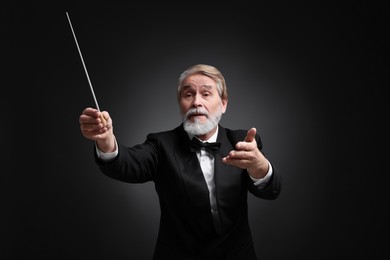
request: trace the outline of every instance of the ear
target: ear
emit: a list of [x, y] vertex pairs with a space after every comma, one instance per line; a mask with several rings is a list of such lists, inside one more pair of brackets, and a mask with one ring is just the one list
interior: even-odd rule
[[228, 99], [222, 99], [221, 104], [222, 102], [222, 113], [225, 113], [227, 109]]

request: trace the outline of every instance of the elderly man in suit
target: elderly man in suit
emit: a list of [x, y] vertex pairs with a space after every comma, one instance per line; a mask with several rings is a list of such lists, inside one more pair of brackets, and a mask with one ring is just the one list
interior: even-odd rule
[[141, 183], [153, 181], [159, 198], [161, 213], [159, 230], [153, 260], [194, 259], [227, 259], [256, 260], [256, 256], [248, 220], [247, 196], [249, 192], [262, 199], [273, 200], [279, 196], [281, 188], [281, 178], [277, 170], [263, 154], [261, 140], [255, 128], [233, 130], [221, 126], [219, 122], [227, 107], [228, 98], [225, 80], [221, 72], [215, 67], [205, 64], [197, 64], [186, 69], [179, 77], [177, 89], [177, 97], [183, 121], [176, 128], [162, 132], [148, 134], [144, 143], [129, 147], [116, 140], [113, 130], [111, 117], [107, 111], [99, 111], [93, 108], [86, 108], [79, 117], [81, 132], [86, 138], [94, 141], [94, 153], [97, 164], [105, 175], [118, 180], [131, 183]]

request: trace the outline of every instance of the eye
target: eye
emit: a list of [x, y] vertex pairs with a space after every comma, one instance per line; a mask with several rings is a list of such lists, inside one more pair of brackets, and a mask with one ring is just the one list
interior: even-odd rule
[[211, 93], [209, 92], [204, 92], [203, 95], [205, 97], [207, 97], [211, 95]]
[[193, 96], [194, 95], [190, 92], [186, 92], [185, 94], [184, 92], [184, 97], [187, 98], [189, 98]]

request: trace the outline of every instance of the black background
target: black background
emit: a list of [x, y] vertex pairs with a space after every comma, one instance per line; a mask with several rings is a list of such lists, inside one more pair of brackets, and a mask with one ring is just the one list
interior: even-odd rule
[[65, 13], [69, 12], [101, 110], [110, 111], [118, 140], [129, 145], [143, 142], [147, 133], [175, 128], [180, 122], [175, 92], [177, 78], [184, 69], [196, 63], [208, 63], [220, 69], [225, 76], [229, 92], [229, 105], [221, 123], [230, 129], [256, 127], [263, 140], [265, 153], [283, 175], [284, 183], [281, 197], [274, 201], [264, 201], [249, 196], [250, 221], [258, 255], [262, 259], [344, 259], [348, 257], [363, 257], [371, 259], [383, 259], [390, 254], [386, 245], [388, 196], [386, 179], [387, 171], [382, 168], [387, 152], [383, 134], [387, 118], [385, 113], [388, 103], [385, 93], [389, 68], [387, 57], [389, 38], [387, 16], [390, 4], [365, 1], [322, 2], [266, 1], [254, 4], [197, 2], [170, 4], [137, 3], [123, 4], [74, 1], [15, 1], [2, 9], [3, 75], [1, 103], [3, 113], [1, 193], [2, 201], [0, 258], [6, 259], [151, 259], [158, 228], [159, 210], [153, 184], [126, 184], [108, 178], [99, 172], [93, 160], [93, 144], [81, 136], [78, 119], [83, 108], [95, 105]]

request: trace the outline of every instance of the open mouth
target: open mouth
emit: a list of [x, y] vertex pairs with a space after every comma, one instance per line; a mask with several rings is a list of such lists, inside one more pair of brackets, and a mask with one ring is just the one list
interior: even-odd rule
[[198, 120], [204, 117], [205, 118], [208, 116], [205, 114], [199, 113], [195, 113], [190, 115], [189, 114], [188, 118], [191, 122], [192, 121], [199, 119]]
[[190, 120], [192, 118], [204, 117], [207, 117], [207, 115], [200, 113], [196, 113], [189, 115]]

